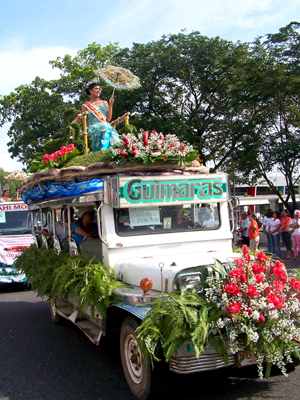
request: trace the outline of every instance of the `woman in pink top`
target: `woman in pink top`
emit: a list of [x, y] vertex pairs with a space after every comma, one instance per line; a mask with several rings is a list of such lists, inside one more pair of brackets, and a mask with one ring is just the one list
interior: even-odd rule
[[286, 208], [282, 213], [281, 224], [280, 233], [281, 231], [283, 241], [284, 241], [287, 251], [287, 257], [285, 258], [290, 259], [291, 257], [291, 234], [288, 230], [289, 227], [291, 222], [291, 219], [289, 211]]

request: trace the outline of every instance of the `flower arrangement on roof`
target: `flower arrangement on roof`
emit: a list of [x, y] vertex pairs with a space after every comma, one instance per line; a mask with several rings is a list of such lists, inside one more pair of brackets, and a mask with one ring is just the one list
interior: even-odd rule
[[41, 170], [46, 170], [50, 168], [61, 168], [68, 162], [73, 158], [80, 154], [79, 150], [72, 144], [67, 145], [69, 146], [64, 146], [59, 149], [51, 154], [47, 154], [43, 155], [43, 161], [38, 161], [34, 160], [30, 169], [29, 168], [29, 172], [35, 172]]
[[184, 142], [180, 142], [176, 135], [170, 134], [164, 135], [155, 131], [142, 131], [136, 136], [131, 133], [121, 135], [119, 139], [109, 151], [111, 159], [117, 163], [122, 164], [128, 161], [135, 163], [143, 163], [148, 166], [152, 166], [156, 160], [164, 161], [175, 162], [182, 164], [191, 162], [196, 159], [200, 161], [197, 153], [189, 143]]
[[276, 365], [285, 376], [286, 372], [285, 364], [292, 361], [292, 355], [299, 357], [300, 329], [298, 321], [300, 314], [300, 282], [295, 276], [288, 278], [285, 267], [279, 260], [275, 262], [267, 257], [263, 252], [258, 253], [254, 259], [250, 256], [248, 248], [243, 246], [243, 258], [238, 258], [233, 261], [232, 269], [226, 277], [226, 282], [221, 278], [208, 278], [207, 282], [208, 286], [206, 290], [206, 300], [224, 311], [223, 316], [213, 323], [215, 331], [226, 327], [229, 336], [231, 351], [235, 353], [245, 354], [250, 351], [257, 361], [259, 376], [263, 378], [263, 362], [267, 365], [266, 375], [269, 375], [271, 365]]

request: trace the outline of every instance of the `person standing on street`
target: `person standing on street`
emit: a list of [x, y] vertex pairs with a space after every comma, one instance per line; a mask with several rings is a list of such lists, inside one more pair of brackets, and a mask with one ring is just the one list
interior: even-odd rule
[[284, 242], [285, 246], [287, 250], [287, 254], [286, 258], [289, 259], [291, 258], [291, 234], [288, 230], [291, 222], [290, 212], [286, 209], [282, 211], [281, 225], [280, 232], [282, 234], [282, 238]]
[[252, 250], [255, 256], [258, 248], [259, 242], [259, 228], [255, 213], [251, 213], [249, 217], [249, 220], [251, 224], [249, 228], [249, 236], [250, 246], [251, 252]]
[[271, 240], [270, 235], [268, 231], [269, 229], [269, 225], [270, 223], [273, 219], [273, 210], [271, 209], [269, 209], [263, 219], [263, 233], [266, 234], [267, 238], [267, 240], [268, 252], [271, 253]]
[[241, 223], [241, 227], [238, 230], [242, 235], [243, 244], [248, 246], [247, 247], [251, 246], [250, 245], [249, 238], [249, 228], [251, 224], [251, 222], [249, 221], [247, 212], [243, 212], [241, 215], [242, 219]]
[[273, 221], [270, 222], [269, 227], [269, 232], [271, 239], [271, 253], [275, 255], [275, 253], [277, 257], [281, 258], [280, 239], [280, 234], [279, 230], [281, 227], [281, 222], [279, 218], [280, 216], [280, 212], [278, 211], [274, 211], [273, 216]]
[[298, 256], [300, 249], [300, 212], [299, 210], [295, 210], [294, 213], [294, 218], [293, 218], [289, 227], [293, 229], [292, 236], [293, 247], [294, 251], [294, 255], [293, 260], [298, 260]]

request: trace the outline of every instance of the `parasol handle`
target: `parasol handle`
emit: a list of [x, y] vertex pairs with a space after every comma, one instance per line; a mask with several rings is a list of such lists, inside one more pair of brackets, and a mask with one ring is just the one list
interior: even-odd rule
[[87, 135], [86, 122], [87, 116], [85, 113], [83, 116], [83, 126], [84, 136], [84, 140], [86, 148], [85, 150], [85, 154], [88, 154], [88, 144]]

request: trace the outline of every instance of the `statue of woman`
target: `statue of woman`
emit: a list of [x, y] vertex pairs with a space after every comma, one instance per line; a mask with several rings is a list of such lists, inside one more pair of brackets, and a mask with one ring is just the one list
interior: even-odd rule
[[82, 105], [82, 112], [88, 111], [87, 122], [87, 133], [92, 137], [92, 148], [93, 152], [107, 149], [112, 146], [119, 136], [117, 132], [108, 122], [111, 121], [114, 98], [113, 94], [110, 98], [108, 102], [100, 99], [101, 90], [100, 85], [92, 82], [86, 90], [86, 94], [91, 96], [90, 100]]

